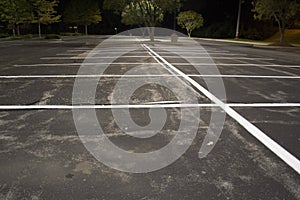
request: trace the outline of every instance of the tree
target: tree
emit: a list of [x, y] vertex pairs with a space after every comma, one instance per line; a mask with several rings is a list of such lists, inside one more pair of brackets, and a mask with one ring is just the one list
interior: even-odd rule
[[128, 5], [125, 8], [122, 13], [122, 22], [127, 25], [142, 25], [146, 27], [154, 27], [160, 22], [163, 20], [163, 12], [161, 8], [149, 0], [141, 0], [143, 1], [136, 2], [132, 2]]
[[[126, 13], [131, 9], [133, 9], [134, 11], [135, 6], [140, 5], [142, 5], [138, 7], [143, 7], [147, 8], [146, 4], [147, 6], [148, 4], [148, 10], [142, 9], [142, 12], [148, 12], [143, 15], [143, 17], [149, 18], [153, 17], [157, 20], [154, 24], [154, 20], [150, 20], [152, 21], [147, 23], [147, 24], [151, 24], [153, 25], [146, 25], [145, 23], [141, 23], [139, 19], [136, 21], [141, 25], [143, 25], [149, 27], [153, 27], [158, 24], [157, 23], [161, 22], [163, 17], [167, 12], [169, 13], [173, 13], [177, 11], [182, 7], [181, 2], [185, 0], [104, 0], [103, 7], [103, 8], [108, 10], [112, 10], [117, 14], [122, 14], [120, 15], [125, 16], [129, 19], [128, 20], [123, 18], [123, 23], [128, 24], [132, 18], [133, 17]], [[152, 42], [154, 39], [154, 28], [147, 28], [151, 30], [148, 30], [151, 40]], [[136, 8], [134, 12], [140, 12]], [[134, 16], [137, 14], [131, 14]]]
[[67, 23], [79, 25], [84, 25], [85, 27], [85, 33], [87, 36], [88, 32], [88, 26], [92, 24], [92, 23], [96, 24], [102, 21], [100, 10], [96, 2], [92, 0], [87, 0], [85, 1], [81, 0], [72, 0], [71, 2], [64, 13], [65, 16], [64, 21]]
[[177, 14], [180, 10], [182, 6], [182, 5], [181, 1], [183, 0], [173, 0], [173, 5], [172, 3], [173, 7], [174, 20], [173, 23], [173, 29], [175, 32], [176, 28], [176, 22]]
[[122, 23], [124, 23], [126, 25], [142, 25], [143, 23], [143, 18], [142, 16], [143, 14], [141, 10], [138, 5], [138, 4], [131, 2], [130, 4], [125, 7], [121, 15], [122, 17]]
[[[126, 6], [130, 5], [131, 3], [135, 3], [134, 4], [143, 2], [145, 0], [104, 0], [103, 7], [103, 8], [108, 10], [112, 10], [117, 14], [121, 14]], [[183, 0], [146, 0], [149, 2], [153, 5], [154, 5], [160, 8], [164, 14], [167, 12], [171, 13], [180, 8], [181, 8], [181, 1]]]
[[154, 41], [154, 27], [163, 20], [163, 12], [161, 8], [150, 0], [144, 0], [140, 1], [132, 2], [126, 6], [122, 13], [122, 22], [127, 25], [139, 25], [147, 27], [151, 41]]
[[186, 29], [187, 31], [188, 36], [191, 37], [191, 34], [193, 30], [199, 28], [203, 26], [204, 19], [203, 19], [202, 15], [194, 11], [183, 11], [185, 12], [180, 12], [177, 18], [179, 26]]
[[1, 0], [0, 3], [0, 20], [6, 23], [7, 23], [9, 28], [12, 29], [13, 35], [13, 36], [17, 35], [15, 34], [17, 28], [17, 34], [20, 35], [20, 32], [19, 25], [24, 23], [29, 22], [32, 20], [32, 16], [33, 14], [31, 5], [25, 0]]
[[284, 44], [284, 33], [287, 26], [296, 15], [299, 10], [300, 6], [299, 5], [299, 1], [293, 0], [256, 0], [252, 2], [254, 7], [253, 12], [255, 12], [254, 17], [255, 19], [262, 20], [271, 20], [269, 19], [275, 20], [278, 25], [280, 34], [280, 44]]
[[38, 25], [38, 33], [40, 38], [41, 36], [41, 24], [48, 24], [52, 23], [57, 22], [60, 20], [61, 16], [59, 15], [57, 15], [57, 11], [54, 8], [58, 5], [58, 1], [56, 0], [31, 0], [31, 1], [35, 15], [34, 16], [34, 20], [31, 22], [39, 24]]

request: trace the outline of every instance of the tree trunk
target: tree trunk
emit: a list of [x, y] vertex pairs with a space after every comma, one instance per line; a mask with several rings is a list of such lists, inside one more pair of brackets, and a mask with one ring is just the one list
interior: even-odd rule
[[174, 19], [173, 24], [173, 31], [176, 31], [176, 22], [177, 12], [177, 8], [175, 8], [174, 13], [174, 17], [173, 21]]
[[38, 32], [39, 38], [43, 37], [41, 35], [41, 24], [42, 23], [38, 22]]
[[280, 43], [283, 44], [285, 43], [284, 38], [285, 40], [285, 24], [282, 22], [280, 30]]
[[285, 27], [285, 23], [280, 20], [277, 18], [276, 19], [277, 23], [278, 23], [280, 35], [280, 44], [284, 44], [284, 39]]
[[284, 34], [285, 30], [282, 28], [280, 28], [280, 44], [283, 44], [284, 42]]
[[188, 38], [189, 37], [191, 37], [191, 33], [192, 31], [187, 29]]
[[17, 35], [20, 36], [20, 27], [18, 23], [17, 26]]
[[85, 35], [88, 35], [88, 25], [85, 25]]
[[15, 25], [12, 26], [13, 37], [16, 37], [15, 29]]
[[153, 42], [154, 42], [155, 37], [154, 39], [154, 37], [155, 27], [147, 27], [148, 33], [149, 33], [150, 41]]
[[141, 28], [142, 34], [142, 38], [145, 38], [146, 29], [145, 28]]

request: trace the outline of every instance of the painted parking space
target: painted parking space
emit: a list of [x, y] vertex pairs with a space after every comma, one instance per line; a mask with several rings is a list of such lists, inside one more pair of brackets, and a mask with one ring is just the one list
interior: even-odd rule
[[[185, 66], [186, 60], [174, 58], [154, 46], [139, 46], [139, 50], [129, 55], [140, 55], [144, 57], [123, 57], [107, 68], [103, 74], [91, 72], [84, 77], [77, 77], [76, 72], [82, 65], [76, 57], [93, 49], [89, 47], [71, 47], [63, 50], [49, 50], [48, 55], [40, 55], [35, 60], [23, 62], [15, 61], [6, 66], [0, 78], [1, 91], [5, 91], [1, 96], [1, 140], [1, 184], [10, 189], [17, 195], [25, 195], [23, 191], [30, 191], [26, 184], [31, 183], [31, 191], [39, 191], [38, 180], [42, 180], [43, 193], [46, 197], [51, 198], [66, 189], [74, 191], [64, 197], [71, 198], [75, 196], [85, 198], [90, 194], [103, 198], [116, 198], [123, 195], [125, 199], [152, 198], [194, 199], [205, 196], [209, 199], [217, 198], [278, 199], [298, 199], [299, 193], [296, 187], [299, 181], [297, 169], [298, 155], [297, 131], [299, 127], [299, 99], [297, 95], [297, 67], [292, 71], [270, 66], [251, 71], [251, 59], [245, 63], [245, 72], [241, 67], [216, 65], [221, 73], [208, 77], [195, 73]], [[168, 144], [175, 135], [178, 128], [180, 112], [185, 105], [191, 108], [199, 108], [201, 117], [196, 137], [188, 151], [176, 162], [161, 170], [145, 174], [131, 174], [114, 170], [100, 163], [85, 148], [77, 133], [72, 114], [72, 109], [90, 110], [95, 108], [98, 120], [110, 140], [125, 150], [140, 153], [156, 150]], [[129, 108], [132, 118], [138, 125], [145, 126], [150, 123], [149, 108], [165, 107], [167, 115], [167, 123], [155, 137], [144, 140], [127, 135], [122, 129], [130, 131], [133, 135], [142, 133], [128, 127], [118, 127], [111, 110], [122, 112], [124, 108]], [[117, 105], [110, 105], [114, 86], [119, 80], [125, 80], [123, 86], [142, 80], [163, 80], [173, 86], [174, 90], [186, 97], [196, 95], [199, 104], [191, 104], [176, 97], [173, 92], [165, 88], [150, 84], [137, 90], [130, 102], [121, 102]], [[99, 79], [95, 103], [98, 107], [87, 105], [72, 105], [72, 94], [75, 77], [87, 82]], [[204, 146], [216, 145], [207, 158], [199, 159], [199, 150], [208, 131], [211, 114], [215, 113], [227, 113], [224, 128], [217, 143], [210, 141]], [[206, 85], [203, 81], [213, 81], [217, 78], [222, 78], [226, 89], [227, 98], [226, 102], [206, 90]], [[233, 52], [230, 58], [218, 60], [217, 64], [243, 63], [245, 59], [238, 59], [242, 56], [247, 56], [245, 52], [237, 53]], [[208, 49], [217, 56], [229, 56], [230, 50]], [[95, 65], [106, 67], [105, 59], [102, 63], [94, 61], [101, 58], [96, 58], [86, 63], [92, 70]], [[266, 146], [264, 135], [269, 137], [277, 146]], [[41, 58], [58, 57], [70, 57], [57, 62], [55, 59], [42, 59]], [[117, 50], [112, 46], [106, 48], [106, 55]], [[263, 65], [266, 60], [254, 60], [255, 65]], [[287, 133], [286, 137], [280, 134], [284, 126]], [[277, 65], [273, 59], [267, 59], [270, 65]], [[295, 159], [286, 158], [290, 154], [296, 156]], [[177, 189], [176, 195], [168, 192]], [[18, 181], [13, 188], [13, 182], [18, 177]], [[118, 191], [112, 190], [112, 187], [119, 187]], [[223, 75], [232, 75], [233, 77], [221, 77]], [[186, 120], [194, 120], [192, 115]], [[253, 60], [258, 55], [251, 55]], [[283, 148], [278, 153], [278, 146]], [[15, 106], [13, 109], [4, 106]], [[184, 65], [176, 65], [179, 61]], [[256, 132], [260, 135], [256, 140]], [[78, 55], [63, 55], [73, 53]], [[185, 51], [188, 56], [189, 48]], [[279, 122], [280, 116], [284, 119]], [[130, 70], [131, 74], [125, 74]], [[274, 76], [268, 78], [262, 76]], [[276, 76], [286, 76], [281, 78]]]

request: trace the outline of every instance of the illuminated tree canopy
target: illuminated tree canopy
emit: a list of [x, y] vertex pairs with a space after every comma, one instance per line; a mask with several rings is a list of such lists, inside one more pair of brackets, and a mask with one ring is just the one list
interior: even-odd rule
[[194, 11], [186, 11], [179, 13], [179, 14], [177, 18], [179, 27], [180, 26], [186, 29], [188, 36], [190, 37], [193, 30], [201, 27], [202, 26], [203, 26], [204, 19], [203, 19], [202, 15]]
[[280, 33], [280, 43], [284, 43], [284, 33], [287, 26], [296, 15], [300, 8], [299, 4], [300, 3], [295, 0], [256, 0], [252, 2], [254, 7], [253, 12], [255, 12], [254, 17], [255, 19], [262, 20], [269, 20], [271, 19], [276, 21], [278, 25]]

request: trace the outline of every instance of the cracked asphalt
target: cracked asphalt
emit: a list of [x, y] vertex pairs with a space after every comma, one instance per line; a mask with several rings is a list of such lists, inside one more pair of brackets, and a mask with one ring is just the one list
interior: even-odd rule
[[[188, 150], [173, 164], [154, 172], [135, 174], [118, 171], [107, 166], [96, 160], [86, 148], [80, 139], [73, 120], [72, 110], [64, 109], [0, 109], [0, 199], [102, 199], [122, 199], [126, 200], [141, 199], [147, 200], [172, 199], [205, 199], [210, 200], [229, 199], [300, 200], [300, 175], [255, 138], [234, 119], [227, 115], [222, 133], [213, 150], [203, 159], [198, 158], [199, 149], [209, 128], [210, 118], [213, 112], [223, 112], [219, 107], [200, 107], [200, 122], [196, 137]], [[213, 58], [221, 74], [231, 76], [223, 78], [227, 98], [226, 102], [240, 104], [265, 103], [265, 106], [257, 107], [238, 107], [234, 109], [298, 159], [300, 159], [300, 106], [282, 107], [267, 106], [273, 103], [300, 103], [300, 50], [256, 47], [249, 45], [199, 40], [199, 44], [209, 52], [219, 52], [221, 58]], [[107, 37], [92, 36], [88, 37], [64, 37], [62, 41], [40, 41], [34, 40], [0, 41], [0, 106], [37, 105], [72, 105], [72, 95], [75, 78], [51, 77], [42, 77], [46, 75], [76, 75], [82, 61], [78, 59], [43, 59], [54, 57], [68, 57], [67, 54], [80, 54], [94, 47]], [[100, 124], [108, 138], [122, 149], [138, 153], [153, 151], [161, 148], [169, 143], [177, 132], [180, 121], [180, 108], [166, 108], [167, 118], [166, 123], [158, 135], [145, 139], [138, 139], [124, 133], [116, 123], [111, 109], [97, 109], [96, 113]], [[104, 73], [108, 75], [123, 75], [135, 65], [128, 62], [143, 62], [139, 69], [141, 74], [159, 74], [168, 72], [159, 65], [148, 65], [156, 62], [146, 51], [129, 52], [127, 56], [143, 55], [145, 57], [124, 57], [114, 61], [129, 63], [112, 65]], [[130, 104], [136, 105], [159, 102], [181, 102], [168, 88], [150, 84], [138, 89], [130, 100]], [[110, 105], [114, 86], [121, 77], [102, 77], [98, 85], [94, 103], [102, 105]], [[188, 89], [175, 77], [169, 76], [161, 78], [172, 85], [184, 97], [195, 96], [199, 104], [211, 104], [210, 99], [200, 92]], [[162, 52], [162, 57], [186, 74], [192, 75], [197, 73], [193, 66], [180, 64], [186, 62], [181, 58], [167, 57], [173, 54]], [[139, 126], [145, 126], [150, 123], [149, 109], [131, 109], [131, 117]], [[215, 77], [191, 77], [205, 88], [209, 82], [214, 82]], [[155, 77], [126, 77], [123, 81], [129, 84], [138, 80], [155, 79]], [[275, 76], [289, 76], [295, 78], [279, 78]], [[16, 77], [37, 75], [41, 77]], [[235, 77], [235, 75], [244, 75], [250, 77]], [[262, 58], [248, 60], [243, 58]]]

